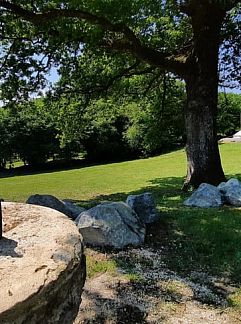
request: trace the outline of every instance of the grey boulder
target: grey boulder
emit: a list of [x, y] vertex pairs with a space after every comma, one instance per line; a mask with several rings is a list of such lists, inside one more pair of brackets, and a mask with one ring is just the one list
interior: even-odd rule
[[34, 194], [36, 195], [32, 195], [27, 199], [26, 203], [30, 204], [43, 206], [51, 208], [56, 210], [66, 215], [72, 219], [75, 219], [75, 215], [72, 210], [67, 207], [64, 202], [63, 202], [57, 198], [51, 195], [46, 195]]
[[81, 207], [74, 203], [70, 200], [65, 199], [63, 200], [62, 201], [66, 207], [70, 210], [72, 214], [72, 218], [75, 220], [82, 212], [86, 210], [85, 208]]
[[137, 195], [129, 195], [127, 198], [126, 202], [136, 213], [142, 222], [146, 224], [155, 222], [159, 220], [160, 216], [155, 204], [154, 199], [152, 194], [148, 192], [145, 193]]
[[221, 182], [217, 187], [222, 193], [226, 185], [226, 182]]
[[226, 182], [224, 182], [219, 185], [218, 188], [223, 196], [226, 203], [230, 204], [234, 206], [240, 207], [241, 205], [241, 184], [238, 179], [232, 178], [225, 183]]
[[220, 190], [216, 187], [212, 185], [206, 183], [202, 183], [193, 193], [189, 198], [184, 201], [184, 205], [188, 206], [206, 208], [214, 207], [218, 207], [222, 206], [223, 201], [222, 200], [222, 196]]
[[144, 243], [145, 235], [145, 225], [141, 222], [136, 214], [128, 205], [123, 202], [113, 202], [111, 203], [103, 203], [81, 213], [78, 219], [78, 228], [83, 237], [85, 243], [94, 246], [107, 246], [119, 249], [129, 245], [137, 246]]

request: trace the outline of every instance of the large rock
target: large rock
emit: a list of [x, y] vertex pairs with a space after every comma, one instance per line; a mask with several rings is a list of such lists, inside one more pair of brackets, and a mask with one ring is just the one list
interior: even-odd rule
[[205, 208], [214, 207], [218, 207], [222, 206], [222, 197], [221, 193], [218, 188], [212, 185], [204, 183], [202, 183], [193, 193], [189, 198], [184, 201], [184, 205], [189, 206]]
[[225, 183], [226, 182], [224, 182], [219, 185], [218, 188], [223, 196], [226, 203], [231, 204], [231, 205], [240, 207], [241, 205], [241, 184], [238, 179], [232, 178]]
[[129, 195], [127, 198], [126, 202], [136, 213], [142, 222], [146, 224], [155, 222], [159, 220], [160, 215], [156, 207], [153, 196], [151, 193], [147, 192], [142, 194], [136, 195]]
[[75, 219], [79, 214], [76, 213], [76, 209], [74, 212], [72, 206], [69, 208], [68, 204], [59, 200], [59, 199], [51, 195], [46, 195], [34, 194], [36, 195], [32, 195], [27, 199], [26, 203], [31, 204], [38, 205], [51, 208], [63, 213], [69, 217], [73, 219]]
[[77, 205], [70, 200], [65, 199], [61, 201], [64, 203], [64, 204], [72, 214], [72, 219], [76, 219], [82, 212], [86, 210], [86, 209]]
[[128, 205], [123, 202], [113, 202], [111, 203], [103, 203], [81, 213], [79, 217], [78, 227], [83, 237], [86, 244], [97, 246], [107, 246], [117, 248], [122, 248], [128, 245], [134, 245], [136, 246], [144, 243], [145, 233], [145, 225], [141, 222], [136, 214]]
[[82, 290], [85, 280], [86, 271], [83, 250], [82, 238], [74, 223], [64, 215], [53, 209], [26, 204], [8, 203], [3, 203], [3, 217], [5, 221], [3, 237], [0, 243], [0, 324], [29, 324], [72, 323], [77, 315], [81, 299]]

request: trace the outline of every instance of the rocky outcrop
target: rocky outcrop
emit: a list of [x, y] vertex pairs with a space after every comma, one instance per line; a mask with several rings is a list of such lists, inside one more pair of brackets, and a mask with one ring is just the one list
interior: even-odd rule
[[129, 195], [127, 198], [126, 202], [136, 213], [142, 222], [146, 224], [155, 222], [159, 220], [160, 216], [155, 204], [154, 199], [152, 194], [148, 192], [145, 193], [137, 195]]
[[72, 219], [74, 219], [78, 217], [78, 216], [84, 209], [74, 204], [67, 200], [62, 201], [55, 197], [51, 195], [46, 195], [34, 194], [36, 195], [32, 195], [27, 199], [26, 203], [31, 204], [43, 206], [51, 208], [63, 213]]
[[117, 248], [122, 248], [128, 245], [134, 245], [136, 246], [144, 243], [145, 233], [145, 225], [141, 222], [136, 214], [128, 205], [123, 202], [113, 202], [111, 203], [103, 203], [92, 208], [80, 214], [77, 225], [83, 237], [86, 244], [97, 246], [107, 246]]
[[218, 207], [222, 206], [223, 200], [222, 202], [222, 197], [221, 193], [218, 188], [212, 185], [204, 183], [202, 183], [193, 193], [189, 198], [184, 201], [184, 205], [188, 206], [199, 207], [203, 208]]
[[8, 203], [3, 203], [3, 217], [5, 221], [4, 237], [1, 241], [0, 252], [0, 324], [12, 324], [73, 323], [78, 311], [81, 299], [81, 294], [85, 279], [85, 259], [83, 252], [82, 239], [74, 223], [69, 220], [66, 216], [50, 208], [24, 204]]

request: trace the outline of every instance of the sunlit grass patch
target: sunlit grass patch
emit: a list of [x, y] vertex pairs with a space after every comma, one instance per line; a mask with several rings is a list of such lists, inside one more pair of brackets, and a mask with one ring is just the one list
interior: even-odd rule
[[87, 254], [86, 256], [87, 276], [89, 278], [91, 278], [103, 273], [107, 272], [109, 274], [114, 275], [117, 271], [116, 263], [114, 260], [104, 259], [106, 260], [97, 259], [92, 255]]
[[144, 282], [144, 281], [143, 277], [139, 274], [134, 272], [130, 272], [126, 274], [124, 274], [124, 279], [125, 277], [128, 281], [133, 282], [140, 282], [140, 283]]
[[228, 300], [229, 304], [231, 307], [235, 307], [237, 310], [241, 311], [241, 288], [240, 288], [234, 293], [229, 295]]

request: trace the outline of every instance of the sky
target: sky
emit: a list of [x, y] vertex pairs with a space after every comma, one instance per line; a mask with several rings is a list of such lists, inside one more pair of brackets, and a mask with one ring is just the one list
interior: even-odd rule
[[52, 83], [56, 83], [59, 79], [59, 75], [56, 68], [54, 67], [52, 67], [48, 75], [47, 76], [47, 80]]

